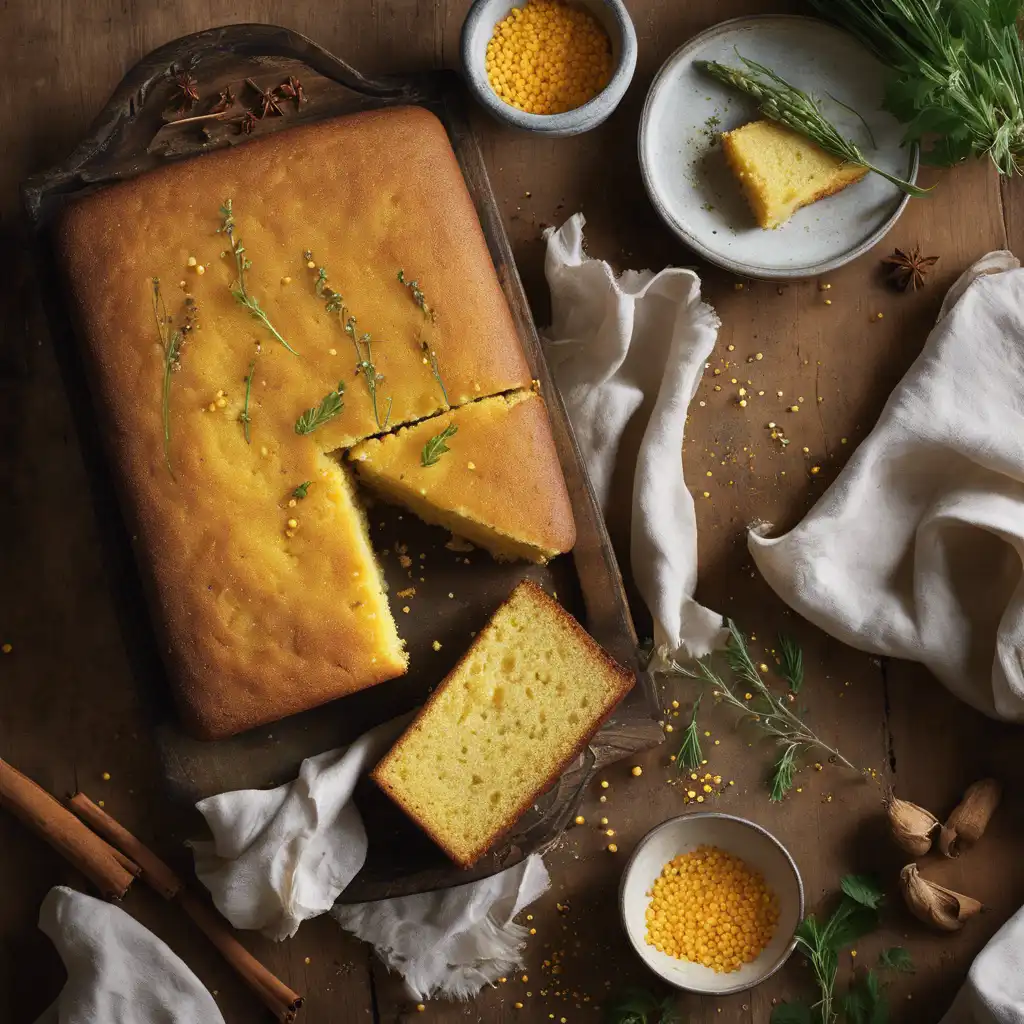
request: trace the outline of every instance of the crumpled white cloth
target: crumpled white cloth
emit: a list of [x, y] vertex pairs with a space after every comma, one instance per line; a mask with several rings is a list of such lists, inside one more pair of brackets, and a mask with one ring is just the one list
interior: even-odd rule
[[422, 1000], [438, 997], [467, 999], [517, 966], [528, 931], [512, 919], [549, 888], [549, 876], [541, 856], [535, 853], [516, 866], [487, 879], [454, 888], [375, 903], [337, 906], [331, 913], [345, 929], [373, 945], [386, 964], [402, 975], [412, 998]]
[[179, 957], [162, 941], [118, 907], [64, 887], [55, 887], [47, 894], [40, 908], [39, 927], [55, 944], [67, 971], [68, 978], [56, 1002], [39, 1018], [37, 1024], [224, 1024], [224, 1019], [210, 993]]
[[968, 978], [947, 1014], [942, 1019], [941, 1024], [1024, 1024], [1024, 909], [1020, 909], [995, 935], [976, 958], [969, 972]]
[[1024, 272], [1010, 252], [995, 252], [978, 261], [954, 286], [920, 355], [892, 393], [878, 421], [833, 484], [796, 528], [779, 538], [766, 538], [767, 527], [755, 527], [748, 536], [749, 549], [762, 575], [785, 602], [829, 634], [862, 651], [920, 661], [957, 696], [989, 716], [1024, 722]]
[[[634, 581], [653, 618], [655, 648], [661, 655], [702, 657], [723, 642], [722, 617], [692, 599], [697, 580], [697, 540], [694, 504], [683, 478], [682, 449], [687, 410], [715, 343], [720, 322], [714, 310], [701, 300], [699, 277], [691, 270], [670, 267], [659, 272], [627, 270], [617, 278], [607, 263], [589, 258], [583, 251], [584, 216], [577, 212], [559, 230], [548, 229], [545, 271], [552, 297], [552, 325], [546, 333], [545, 350], [599, 502], [605, 510], [613, 500], [613, 477], [617, 464], [633, 468], [630, 558]], [[629, 421], [639, 417], [645, 425], [638, 450], [623, 448], [623, 435]]]
[[[303, 761], [297, 779], [272, 790], [244, 790], [221, 794], [197, 803], [214, 834], [213, 842], [193, 842], [197, 876], [210, 891], [218, 909], [238, 929], [258, 929], [278, 941], [294, 934], [302, 921], [327, 912], [364, 863], [368, 844], [362, 818], [351, 797], [358, 778], [375, 766], [411, 718], [407, 715], [367, 732], [348, 748], [329, 751]], [[425, 999], [435, 995], [469, 998], [516, 964], [527, 933], [511, 919], [548, 888], [548, 876], [541, 857], [536, 854], [515, 867], [477, 883], [412, 897], [339, 907], [334, 915], [342, 926], [374, 945], [382, 959], [405, 978], [413, 998]]]

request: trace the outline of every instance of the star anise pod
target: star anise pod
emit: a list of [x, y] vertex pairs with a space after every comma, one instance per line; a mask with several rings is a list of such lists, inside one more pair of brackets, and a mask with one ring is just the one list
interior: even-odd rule
[[882, 260], [882, 264], [890, 266], [889, 279], [896, 287], [903, 291], [915, 291], [924, 285], [926, 276], [930, 269], [938, 260], [939, 256], [922, 256], [919, 247], [915, 246], [912, 250], [895, 249], [892, 255]]
[[208, 112], [211, 114], [223, 113], [235, 105], [236, 101], [236, 97], [229, 84], [221, 91], [217, 100], [213, 105]]
[[293, 76], [289, 76], [289, 78], [275, 89], [275, 94], [280, 98], [284, 100], [293, 100], [298, 108], [306, 99], [303, 87], [300, 80]]
[[261, 120], [271, 113], [281, 116], [283, 112], [272, 89], [261, 90], [251, 78], [246, 78], [245, 83], [253, 90], [259, 94], [262, 107], [258, 116]]
[[179, 102], [178, 113], [188, 113], [199, 100], [198, 82], [187, 69], [173, 73], [173, 79]]
[[251, 111], [246, 111], [237, 122], [240, 133], [251, 134], [256, 126], [257, 119]]

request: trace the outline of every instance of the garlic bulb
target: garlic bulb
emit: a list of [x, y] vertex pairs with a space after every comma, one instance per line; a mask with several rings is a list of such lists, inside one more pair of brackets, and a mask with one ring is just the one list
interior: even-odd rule
[[955, 858], [965, 849], [973, 845], [983, 834], [1001, 798], [1001, 786], [995, 779], [983, 779], [970, 786], [941, 829], [939, 840], [939, 849], [946, 857]]
[[901, 890], [907, 906], [918, 919], [940, 930], [953, 932], [961, 929], [965, 920], [982, 910], [982, 904], [973, 898], [960, 894], [921, 877], [915, 863], [910, 863], [903, 868], [900, 876]]
[[934, 832], [942, 826], [939, 820], [926, 809], [910, 802], [897, 798], [891, 791], [885, 803], [892, 837], [899, 847], [914, 856], [923, 856], [932, 848]]

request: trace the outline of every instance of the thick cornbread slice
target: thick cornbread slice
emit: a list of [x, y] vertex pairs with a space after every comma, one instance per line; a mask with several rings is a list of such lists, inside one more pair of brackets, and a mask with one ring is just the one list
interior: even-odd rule
[[[186, 722], [201, 737], [226, 736], [394, 677], [406, 669], [366, 536], [340, 468], [322, 457], [380, 430], [438, 412], [447, 404], [426, 356], [432, 352], [452, 405], [530, 384], [530, 376], [467, 189], [441, 123], [421, 108], [395, 108], [300, 127], [173, 165], [97, 192], [71, 205], [56, 229], [58, 251], [76, 306], [90, 381], [110, 445], [130, 527]], [[372, 334], [379, 406], [375, 417], [351, 336], [314, 287], [321, 265], [363, 332]], [[245, 247], [245, 287], [294, 354], [231, 295], [239, 275], [218, 208], [232, 199], [235, 236]], [[197, 324], [180, 350], [180, 365], [168, 375], [169, 467], [164, 457], [164, 350], [161, 339], [183, 323], [185, 296], [194, 298]], [[306, 435], [295, 432], [298, 418], [336, 388], [344, 382], [343, 410]], [[154, 316], [154, 278], [158, 278], [170, 325]], [[399, 269], [422, 290], [429, 318], [397, 275]], [[310, 479], [309, 495], [288, 506], [294, 488]]]
[[633, 685], [633, 675], [613, 661], [561, 606], [530, 580], [518, 585], [373, 773], [374, 780], [460, 865], [470, 866], [549, 788]]
[[787, 221], [797, 209], [840, 191], [868, 173], [865, 167], [844, 162], [827, 153], [807, 138], [785, 127], [770, 121], [756, 121], [721, 135], [721, 141], [728, 162], [739, 181], [761, 228], [773, 228]]
[[[504, 559], [526, 559], [540, 564], [572, 548], [576, 538], [572, 511], [543, 401], [535, 392], [522, 390], [465, 405], [385, 436], [366, 440], [348, 451], [360, 479], [386, 499], [403, 505], [427, 522], [443, 527]], [[456, 431], [443, 441], [450, 451], [437, 454], [435, 464], [423, 466], [424, 446], [453, 426]]]

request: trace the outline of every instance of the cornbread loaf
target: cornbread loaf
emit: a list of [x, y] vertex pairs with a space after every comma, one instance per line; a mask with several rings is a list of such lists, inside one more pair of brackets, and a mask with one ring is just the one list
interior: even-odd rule
[[[572, 511], [543, 400], [533, 391], [520, 390], [505, 395], [482, 399], [381, 437], [361, 442], [348, 452], [360, 480], [387, 499], [407, 507], [425, 521], [443, 527], [504, 559], [524, 559], [541, 564], [572, 548], [576, 538]], [[431, 465], [427, 447], [434, 438], [442, 438], [447, 450]]]
[[633, 675], [613, 661], [565, 610], [532, 581], [522, 581], [503, 604], [372, 775], [376, 782], [456, 863], [467, 867], [480, 857], [559, 776], [635, 682]]
[[[76, 307], [86, 364], [123, 494], [123, 503], [185, 724], [203, 738], [229, 735], [400, 675], [407, 667], [362, 517], [337, 451], [368, 436], [478, 398], [530, 386], [530, 376], [470, 198], [441, 123], [421, 108], [395, 108], [310, 124], [162, 168], [73, 202], [56, 228], [57, 251]], [[234, 245], [244, 246], [244, 293], [257, 301], [261, 315], [246, 309], [231, 292], [240, 290]], [[371, 333], [378, 407], [374, 413], [365, 366], [364, 332]], [[305, 435], [296, 432], [304, 411], [342, 407]], [[165, 379], [168, 340], [182, 342]], [[345, 312], [330, 308], [333, 289], [344, 296]], [[220, 207], [231, 199], [231, 235]], [[343, 325], [347, 314], [357, 318], [350, 335]]]
[[868, 170], [863, 166], [842, 161], [827, 153], [806, 137], [774, 122], [761, 120], [722, 134], [721, 141], [729, 165], [739, 180], [748, 202], [761, 228], [774, 228], [788, 220], [797, 209], [838, 192], [864, 177]]

